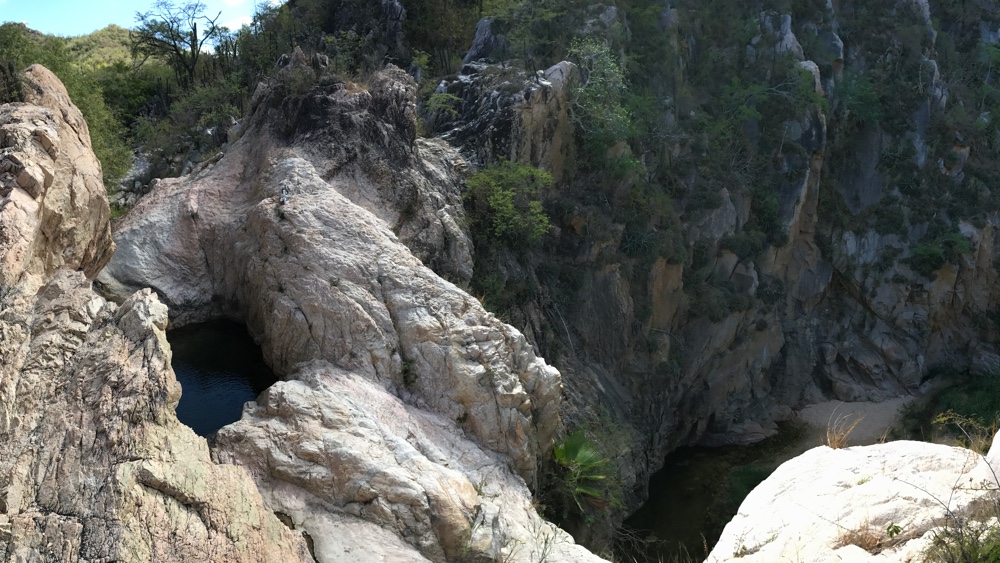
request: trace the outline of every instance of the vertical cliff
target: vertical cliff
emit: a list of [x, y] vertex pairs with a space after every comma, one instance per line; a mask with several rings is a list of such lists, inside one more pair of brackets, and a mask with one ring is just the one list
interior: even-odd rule
[[[506, 158], [543, 168], [561, 178], [544, 200], [557, 228], [535, 253], [507, 252], [476, 265], [473, 289], [483, 290], [563, 374], [567, 397], [563, 409], [570, 426], [600, 428], [609, 414], [632, 438], [619, 447], [619, 471], [630, 507], [643, 498], [646, 478], [669, 452], [681, 445], [747, 443], [771, 435], [798, 407], [827, 400], [876, 401], [919, 393], [936, 367], [980, 373], [996, 371], [996, 225], [992, 59], [998, 22], [991, 3], [880, 1], [748, 4], [678, 2], [666, 7], [643, 1], [556, 11], [557, 30], [546, 38], [572, 46], [571, 37], [597, 39], [628, 72], [634, 101], [623, 101], [634, 126], [621, 142], [595, 149], [582, 104], [594, 62], [570, 48], [570, 58], [588, 68], [566, 74], [567, 62], [536, 73], [491, 51], [437, 87], [456, 98], [453, 116], [429, 112], [430, 124], [481, 167]], [[492, 32], [518, 34], [543, 24], [515, 12]], [[544, 137], [556, 145], [572, 131], [575, 152], [538, 146], [533, 139]]]

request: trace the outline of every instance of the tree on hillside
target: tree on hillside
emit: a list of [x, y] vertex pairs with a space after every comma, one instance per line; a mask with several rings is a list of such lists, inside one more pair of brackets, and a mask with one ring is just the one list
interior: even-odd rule
[[[177, 6], [170, 0], [157, 0], [150, 12], [136, 14], [138, 26], [129, 33], [133, 55], [143, 57], [143, 62], [151, 56], [165, 61], [173, 67], [181, 84], [189, 87], [194, 84], [195, 73], [200, 56], [205, 45], [220, 35], [224, 29], [216, 23], [220, 16], [221, 12], [213, 18], [205, 15], [206, 5], [200, 1]], [[199, 31], [199, 22], [203, 22], [203, 28]]]

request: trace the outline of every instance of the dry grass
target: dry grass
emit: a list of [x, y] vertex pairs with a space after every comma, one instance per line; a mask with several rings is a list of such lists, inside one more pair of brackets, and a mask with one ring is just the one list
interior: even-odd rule
[[867, 520], [856, 529], [843, 529], [838, 542], [838, 548], [848, 545], [855, 545], [874, 555], [899, 544], [911, 538], [911, 534], [900, 533], [904, 530], [900, 527], [896, 527], [890, 535], [889, 528], [895, 526], [891, 523], [884, 526], [876, 526]]
[[833, 418], [836, 413], [836, 409], [833, 410], [828, 421], [826, 433], [826, 445], [833, 449], [840, 449], [848, 446], [848, 438], [864, 417], [864, 415], [850, 414], [843, 414]]
[[869, 553], [876, 554], [882, 551], [885, 547], [884, 543], [887, 539], [881, 531], [867, 526], [867, 525], [855, 530], [847, 530], [842, 533], [839, 539], [840, 546], [853, 545], [860, 547]]

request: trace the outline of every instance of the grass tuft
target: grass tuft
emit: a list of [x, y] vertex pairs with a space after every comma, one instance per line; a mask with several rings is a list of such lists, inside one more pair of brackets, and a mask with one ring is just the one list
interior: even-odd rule
[[833, 413], [831, 413], [826, 432], [826, 445], [833, 449], [840, 449], [848, 446], [848, 440], [851, 434], [865, 416], [854, 415], [853, 420], [851, 414], [842, 414], [834, 418], [836, 412], [835, 408]]

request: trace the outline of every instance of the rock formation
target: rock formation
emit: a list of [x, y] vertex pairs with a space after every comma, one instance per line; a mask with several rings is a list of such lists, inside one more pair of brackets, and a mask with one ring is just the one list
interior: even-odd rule
[[56, 77], [38, 65], [24, 72], [26, 103], [0, 106], [0, 158], [3, 169], [0, 205], [0, 460], [0, 561], [311, 561], [304, 538], [281, 523], [266, 506], [251, 480], [241, 468], [212, 462], [206, 442], [176, 420], [174, 411], [181, 392], [169, 364], [170, 354], [165, 335], [167, 309], [148, 289], [136, 293], [117, 306], [93, 292], [90, 281], [115, 251], [109, 231], [109, 208], [85, 121]]
[[573, 63], [563, 61], [532, 77], [517, 67], [475, 61], [465, 64], [456, 80], [442, 85], [438, 90], [462, 100], [454, 115], [444, 111], [428, 117], [433, 130], [461, 149], [466, 157], [479, 168], [499, 159], [507, 159], [531, 164], [552, 173], [555, 182], [572, 172], [575, 155], [574, 129], [570, 117], [570, 103], [571, 89], [579, 78], [579, 71]]
[[728, 561], [752, 562], [793, 561], [873, 561], [896, 562], [922, 561], [938, 537], [947, 537], [948, 529], [963, 526], [969, 534], [979, 522], [992, 517], [998, 483], [994, 469], [1000, 462], [1000, 449], [996, 441], [986, 457], [962, 448], [908, 441], [842, 449], [815, 448], [783, 464], [747, 497], [708, 558], [709, 563]]
[[246, 409], [242, 420], [219, 431], [215, 459], [243, 465], [255, 479], [269, 507], [311, 535], [320, 562], [354, 560], [359, 549], [372, 559], [397, 557], [394, 550], [435, 561], [469, 558], [585, 561], [595, 557], [536, 515], [528, 488], [536, 484], [539, 466], [560, 429], [560, 376], [539, 358], [519, 332], [502, 323], [453, 283], [466, 284], [471, 274], [471, 249], [458, 189], [464, 162], [446, 143], [416, 139], [413, 81], [393, 67], [374, 75], [366, 86], [348, 83], [314, 71], [297, 51], [274, 83], [258, 86], [241, 137], [220, 161], [189, 177], [161, 181], [124, 219], [115, 234], [119, 250], [98, 279], [106, 290], [123, 296], [148, 285], [169, 305], [173, 324], [224, 316], [245, 322], [273, 369], [285, 378]]
[[[743, 444], [773, 435], [796, 407], [829, 400], [874, 401], [920, 394], [933, 366], [989, 372], [998, 365], [996, 328], [987, 320], [1000, 305], [997, 265], [1000, 218], [993, 211], [968, 220], [933, 210], [916, 219], [929, 205], [887, 172], [893, 151], [915, 157], [897, 157], [942, 193], [970, 190], [960, 177], [970, 149], [957, 140], [948, 165], [924, 167], [922, 144], [930, 114], [946, 108], [947, 90], [933, 60], [924, 59], [911, 77], [930, 72], [899, 117], [904, 123], [892, 134], [874, 124], [849, 130], [842, 108], [831, 125], [834, 109], [807, 111], [773, 124], [763, 117], [742, 122], [740, 133], [757, 140], [762, 126], [780, 131], [781, 145], [768, 158], [781, 175], [769, 176], [762, 191], [771, 196], [778, 237], [761, 252], [747, 252], [760, 198], [726, 167], [724, 187], [713, 189], [710, 209], [694, 209], [692, 201], [711, 171], [700, 167], [699, 129], [678, 127], [678, 98], [663, 101], [661, 153], [646, 148], [644, 168], [650, 178], [663, 168], [662, 160], [681, 163], [655, 182], [670, 195], [675, 216], [647, 232], [654, 236], [676, 227], [682, 251], [671, 256], [664, 243], [650, 261], [627, 253], [630, 217], [620, 211], [629, 201], [609, 187], [596, 194], [589, 177], [572, 177], [574, 157], [561, 150], [523, 151], [533, 138], [558, 139], [551, 131], [574, 131], [566, 111], [572, 91], [549, 78], [556, 67], [541, 74], [541, 81], [512, 65], [473, 63], [438, 88], [459, 98], [458, 117], [431, 116], [436, 131], [479, 165], [505, 158], [566, 174], [548, 199], [563, 216], [546, 246], [530, 261], [510, 256], [496, 276], [541, 288], [535, 297], [508, 312], [511, 320], [561, 371], [567, 392], [562, 411], [570, 427], [595, 421], [593, 405], [604, 405], [636, 439], [622, 453], [631, 460], [620, 464], [631, 507], [644, 500], [644, 483], [668, 452], [687, 444]], [[756, 31], [744, 47], [724, 46], [740, 73], [788, 59], [831, 104], [846, 64], [861, 68], [878, 58], [855, 33], [853, 48], [845, 48], [835, 3], [803, 13], [803, 22], [775, 12], [763, 12], [745, 24]], [[693, 32], [698, 12], [689, 6], [661, 13], [662, 42], [679, 48], [674, 77], [650, 83], [675, 97], [700, 62], [679, 52], [711, 52], [719, 46]], [[929, 273], [917, 267], [920, 252], [939, 248], [943, 231], [969, 245], [966, 252], [955, 252]], [[918, 18], [905, 20], [929, 42], [935, 34], [924, 2], [900, 2], [899, 14], [911, 3]], [[843, 202], [846, 225], [833, 225], [832, 202]], [[892, 1], [868, 14], [890, 19]], [[863, 222], [890, 215], [900, 221], [893, 232], [887, 221]], [[699, 103], [690, 102], [690, 121], [702, 116]], [[836, 125], [840, 146], [830, 146], [831, 128]], [[981, 181], [972, 200], [989, 194]], [[898, 37], [881, 38], [898, 47]], [[550, 296], [563, 291], [562, 304]]]

